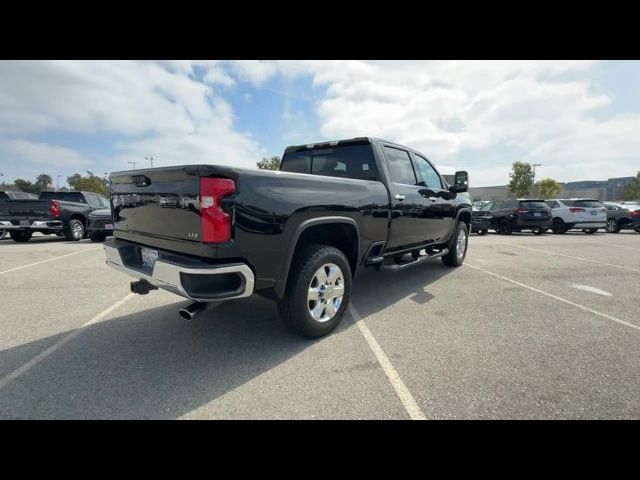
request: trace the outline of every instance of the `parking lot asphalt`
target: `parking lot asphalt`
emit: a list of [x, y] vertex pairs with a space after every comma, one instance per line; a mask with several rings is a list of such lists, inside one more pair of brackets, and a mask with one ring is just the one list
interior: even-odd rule
[[436, 259], [402, 272], [366, 271], [355, 279], [351, 306], [339, 328], [330, 336], [312, 341], [299, 338], [281, 324], [274, 303], [258, 296], [216, 304], [192, 321], [183, 320], [176, 311], [189, 302], [168, 292], [156, 291], [144, 296], [129, 294], [130, 277], [106, 267], [101, 245], [88, 241], [72, 242], [56, 237], [36, 236], [26, 244], [0, 239], [0, 277], [3, 307], [0, 311], [0, 419], [134, 418], [185, 419], [275, 418], [382, 419], [521, 419], [640, 418], [640, 313], [637, 293], [640, 282], [640, 234], [633, 232], [588, 235], [579, 232], [562, 235], [472, 235], [464, 267], [450, 269]]

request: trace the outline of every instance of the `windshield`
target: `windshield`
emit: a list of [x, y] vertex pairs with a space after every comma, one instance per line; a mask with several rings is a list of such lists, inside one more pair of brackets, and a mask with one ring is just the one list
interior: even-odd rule
[[371, 145], [354, 145], [336, 146], [332, 148], [323, 148], [311, 150], [307, 149], [299, 151], [285, 153], [281, 166], [281, 171], [329, 176], [370, 180], [379, 180]]

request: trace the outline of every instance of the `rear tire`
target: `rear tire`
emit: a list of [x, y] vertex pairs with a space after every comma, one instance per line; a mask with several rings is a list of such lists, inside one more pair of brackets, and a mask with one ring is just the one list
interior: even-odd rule
[[72, 219], [69, 221], [68, 228], [64, 232], [65, 237], [67, 240], [78, 241], [83, 240], [85, 233], [85, 229], [83, 224], [80, 220], [76, 219]]
[[18, 230], [16, 231], [11, 231], [10, 233], [10, 237], [16, 242], [27, 242], [31, 239], [32, 235], [32, 232], [28, 231], [24, 231]]
[[0, 240], [4, 239], [7, 233], [5, 230], [0, 230]]
[[[279, 312], [285, 323], [292, 331], [306, 338], [316, 338], [326, 335], [336, 328], [340, 322], [349, 302], [351, 285], [351, 270], [348, 260], [343, 252], [335, 247], [324, 245], [309, 245], [300, 250], [295, 256], [291, 265], [290, 272], [284, 297], [278, 304]], [[332, 288], [341, 284], [343, 291], [341, 299], [327, 295], [323, 298], [317, 295], [317, 291], [327, 292], [330, 284]], [[334, 282], [326, 273], [325, 266], [331, 271], [330, 265], [338, 267], [339, 271]], [[319, 282], [319, 274], [323, 270], [327, 278], [326, 282]], [[331, 316], [329, 302], [333, 302], [335, 313]], [[311, 310], [318, 312], [318, 319], [314, 318]], [[317, 300], [312, 298], [312, 291], [316, 292]]]
[[450, 251], [445, 256], [441, 257], [445, 266], [456, 267], [462, 265], [466, 256], [468, 244], [468, 230], [467, 225], [463, 222], [458, 222], [456, 227], [455, 234]]
[[582, 229], [582, 231], [586, 234], [594, 234], [599, 230], [596, 228], [592, 229]]
[[505, 220], [502, 220], [500, 224], [500, 233], [504, 235], [511, 235], [513, 231], [512, 227], [509, 221]]
[[567, 230], [565, 223], [561, 218], [554, 218], [552, 226], [552, 230], [554, 234], [565, 234]]
[[620, 229], [621, 229], [616, 219], [609, 219], [607, 221], [605, 229], [607, 233], [619, 233]]

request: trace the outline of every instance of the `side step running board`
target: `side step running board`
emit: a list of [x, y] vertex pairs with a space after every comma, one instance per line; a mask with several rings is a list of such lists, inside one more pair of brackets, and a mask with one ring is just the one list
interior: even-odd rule
[[403, 270], [424, 262], [424, 261], [432, 259], [436, 259], [441, 257], [449, 253], [449, 249], [446, 248], [441, 251], [430, 255], [420, 255], [417, 259], [404, 263], [400, 264], [396, 264], [382, 265], [380, 269], [395, 271]]

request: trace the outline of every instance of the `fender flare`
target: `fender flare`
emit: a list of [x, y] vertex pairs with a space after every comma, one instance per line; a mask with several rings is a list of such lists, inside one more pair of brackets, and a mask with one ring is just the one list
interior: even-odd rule
[[323, 224], [333, 224], [340, 223], [350, 225], [354, 227], [356, 231], [356, 255], [359, 255], [360, 232], [358, 224], [353, 218], [340, 216], [325, 216], [305, 220], [297, 226], [293, 234], [286, 251], [283, 268], [279, 277], [274, 286], [274, 290], [277, 298], [282, 300], [286, 288], [289, 272], [297, 244], [301, 236], [308, 228]]

